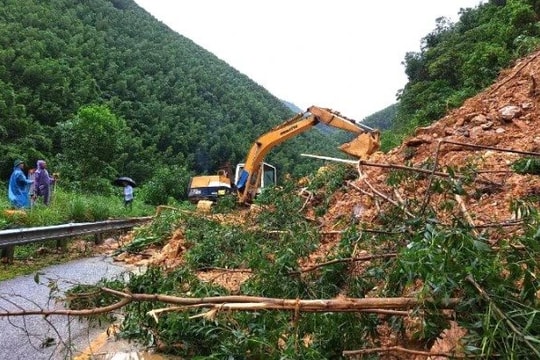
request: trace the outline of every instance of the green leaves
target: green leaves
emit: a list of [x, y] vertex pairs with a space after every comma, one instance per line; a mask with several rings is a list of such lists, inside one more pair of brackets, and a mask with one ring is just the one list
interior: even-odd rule
[[523, 174], [529, 174], [540, 175], [540, 159], [532, 157], [524, 157], [526, 158], [521, 158], [512, 163], [511, 167], [516, 173]]
[[[75, 179], [83, 178], [87, 181], [92, 178], [97, 179], [104, 177], [111, 179], [116, 175], [115, 164], [129, 138], [129, 130], [125, 121], [115, 115], [105, 106], [87, 106], [80, 109], [76, 117], [69, 121], [59, 124], [58, 128], [62, 136], [62, 145], [64, 152], [65, 162], [74, 167], [68, 172], [64, 172], [68, 176], [75, 177]], [[60, 172], [62, 164], [60, 164]]]

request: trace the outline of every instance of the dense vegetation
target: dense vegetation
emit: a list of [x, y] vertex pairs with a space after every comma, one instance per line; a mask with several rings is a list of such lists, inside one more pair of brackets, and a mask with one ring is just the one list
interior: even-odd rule
[[[535, 207], [537, 196], [515, 199], [514, 210], [523, 216], [520, 235], [500, 240], [496, 251], [488, 245], [488, 231], [479, 236], [475, 229], [458, 217], [451, 220], [451, 224], [441, 221], [433, 204], [409, 217], [399, 205], [380, 215], [376, 230], [372, 224], [358, 224], [350, 219], [342, 219], [340, 241], [325, 259], [312, 268], [299, 266], [326, 240], [303, 214], [304, 200], [294, 194], [295, 184], [288, 183], [283, 188], [266, 191], [258, 202], [265, 210], [237, 221], [224, 222], [220, 216], [213, 217], [193, 216], [187, 212], [172, 210], [161, 213], [150, 228], [141, 229], [135, 236], [134, 244], [142, 242], [151, 234], [163, 245], [176, 234], [181, 234], [182, 265], [166, 271], [156, 266], [128, 281], [107, 281], [98, 285], [131, 294], [158, 294], [193, 300], [192, 306], [171, 306], [161, 301], [136, 301], [126, 307], [127, 316], [122, 324], [122, 335], [169, 353], [200, 359], [240, 358], [249, 359], [344, 359], [343, 351], [365, 350], [366, 358], [375, 359], [380, 355], [395, 354], [398, 359], [408, 358], [405, 353], [392, 353], [393, 340], [408, 350], [428, 351], [440, 334], [454, 322], [467, 331], [455, 356], [477, 358], [529, 359], [540, 357], [540, 323], [537, 294], [540, 284], [536, 276], [540, 217]], [[339, 299], [345, 297], [358, 299], [410, 297], [419, 301], [410, 311], [367, 310], [360, 312], [327, 309], [311, 312], [299, 306], [297, 310], [281, 310], [269, 301], [257, 308], [247, 296], [277, 299], [274, 304], [280, 304], [279, 299], [293, 300]], [[346, 191], [347, 179], [357, 176], [355, 169], [337, 165], [312, 178], [308, 188], [319, 203], [317, 212], [324, 213], [326, 200], [336, 192]], [[197, 275], [213, 269], [221, 269], [225, 278], [238, 270], [250, 275], [237, 289], [227, 287], [215, 273], [210, 281], [203, 281]], [[84, 307], [103, 306], [118, 301], [117, 297], [91, 286], [81, 286], [72, 292], [101, 294], [92, 301], [83, 296]], [[457, 206], [450, 195], [460, 193], [453, 178], [446, 178], [433, 187], [449, 195], [447, 207]], [[393, 186], [412, 181], [417, 175], [401, 172], [391, 177]], [[236, 298], [210, 304], [209, 298], [241, 295]], [[235, 301], [236, 311], [221, 309]], [[223, 206], [217, 213], [230, 213]], [[83, 305], [72, 301], [73, 309]], [[454, 300], [451, 312], [446, 306]], [[446, 357], [454, 358], [451, 349]], [[489, 230], [495, 235], [500, 229]]]
[[[221, 60], [156, 20], [130, 0], [67, 1], [3, 0], [0, 18], [0, 179], [7, 179], [14, 159], [23, 157], [31, 166], [39, 158], [47, 159], [51, 169], [60, 173], [66, 185], [77, 191], [111, 193], [110, 179], [117, 175], [128, 175], [146, 186], [147, 201], [156, 204], [166, 202], [168, 197], [182, 200], [189, 177], [194, 174], [214, 173], [218, 168], [243, 161], [250, 145], [257, 137], [291, 116], [294, 105], [280, 100]], [[416, 126], [428, 124], [490, 84], [503, 67], [536, 47], [540, 30], [537, 22], [539, 5], [535, 0], [490, 1], [473, 9], [462, 9], [460, 20], [454, 24], [443, 18], [437, 19], [435, 30], [423, 38], [421, 51], [407, 53], [403, 61], [409, 81], [398, 95], [398, 102], [366, 119], [367, 124], [386, 130], [382, 149], [387, 150], [396, 144]], [[276, 148], [269, 154], [269, 161], [277, 166], [280, 174], [305, 175], [318, 164], [299, 156], [302, 152], [337, 155], [336, 145], [349, 139], [346, 134], [324, 131], [311, 131]], [[167, 182], [168, 176], [176, 178], [175, 187]]]
[[[147, 183], [152, 194], [162, 193], [163, 176], [171, 176], [177, 179], [169, 195], [176, 198], [184, 197], [187, 180], [191, 174], [212, 173], [222, 166], [243, 161], [249, 147], [257, 137], [295, 113], [263, 88], [212, 54], [160, 23], [130, 0], [67, 1], [2, 0], [0, 14], [0, 179], [9, 177], [14, 159], [23, 158], [31, 166], [40, 158], [47, 159], [50, 169], [61, 174], [65, 184], [77, 190], [111, 192], [107, 185], [113, 176], [121, 174], [133, 177], [138, 183]], [[304, 134], [310, 141], [295, 139], [270, 154], [270, 159], [280, 171], [301, 174], [309, 170], [309, 161], [299, 158], [301, 152], [316, 152], [309, 146], [335, 148], [334, 142], [318, 132]], [[148, 199], [157, 204], [167, 200], [159, 197]]]

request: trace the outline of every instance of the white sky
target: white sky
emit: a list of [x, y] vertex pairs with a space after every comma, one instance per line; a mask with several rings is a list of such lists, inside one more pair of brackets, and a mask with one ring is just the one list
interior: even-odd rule
[[313, 105], [331, 108], [358, 121], [396, 102], [396, 93], [408, 82], [402, 63], [407, 52], [420, 50], [421, 39], [436, 28], [436, 18], [444, 16], [457, 21], [460, 8], [474, 7], [486, 0], [373, 0], [369, 1], [343, 0], [272, 0], [135, 0], [137, 4], [174, 30], [212, 53], [265, 88], [275, 96], [295, 104], [304, 110]]

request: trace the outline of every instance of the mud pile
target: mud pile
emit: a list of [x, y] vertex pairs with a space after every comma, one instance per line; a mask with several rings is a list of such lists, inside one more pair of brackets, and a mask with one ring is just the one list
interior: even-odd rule
[[[480, 227], [507, 223], [517, 220], [511, 210], [511, 203], [526, 196], [540, 194], [540, 177], [536, 175], [522, 175], [515, 172], [511, 166], [519, 159], [540, 156], [540, 52], [518, 61], [514, 67], [502, 73], [496, 83], [481, 93], [465, 102], [461, 107], [450, 112], [445, 117], [428, 127], [416, 129], [415, 135], [405, 140], [402, 145], [385, 154], [376, 154], [367, 162], [359, 163], [359, 178], [351, 183], [348, 191], [336, 194], [332, 207], [322, 221], [328, 229], [334, 230], [335, 219], [345, 216], [354, 217], [365, 223], [376, 223], [378, 216], [385, 207], [399, 205], [406, 211], [419, 211], [418, 207], [429, 206], [437, 210], [441, 219], [449, 218], [453, 215], [466, 217], [472, 225]], [[447, 198], [449, 194], [433, 194], [429, 187], [437, 176], [432, 176], [432, 172], [448, 173], [450, 168], [453, 173], [453, 179], [464, 184], [464, 192], [457, 200], [460, 205], [445, 214], [439, 204]], [[394, 187], [387, 186], [390, 175], [398, 171], [420, 174], [414, 181], [405, 181]], [[403, 170], [404, 166], [412, 168]]]

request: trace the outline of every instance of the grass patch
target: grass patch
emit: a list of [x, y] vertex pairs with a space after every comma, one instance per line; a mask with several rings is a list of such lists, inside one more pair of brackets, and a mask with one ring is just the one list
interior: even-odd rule
[[[145, 204], [141, 201], [134, 202], [132, 209], [125, 209], [122, 199], [116, 196], [105, 196], [86, 194], [80, 194], [60, 189], [55, 191], [54, 197], [49, 206], [38, 203], [30, 209], [15, 211], [11, 208], [7, 198], [6, 190], [0, 190], [0, 230], [26, 228], [64, 224], [72, 222], [91, 222], [142, 216], [149, 216], [155, 214], [155, 207]], [[14, 259], [12, 263], [1, 263], [0, 281], [11, 279], [18, 276], [31, 274], [42, 268], [52, 265], [63, 263], [90, 255], [88, 251], [71, 249], [57, 249], [57, 240], [48, 240], [29, 244], [16, 246], [14, 252]]]
[[51, 240], [45, 242], [23, 245], [15, 247], [14, 258], [13, 263], [4, 263], [0, 264], [0, 281], [12, 279], [18, 276], [30, 275], [43, 268], [48, 266], [60, 264], [73, 260], [89, 256], [89, 251], [78, 251], [73, 249], [63, 250], [56, 247], [56, 241]]
[[122, 199], [115, 196], [106, 196], [87, 194], [82, 194], [61, 190], [57, 190], [53, 200], [49, 206], [45, 206], [39, 203], [29, 209], [13, 212], [7, 198], [6, 190], [0, 191], [0, 229], [47, 226], [72, 222], [86, 222], [101, 221], [109, 219], [115, 219], [153, 215], [155, 212], [155, 207], [144, 203], [141, 201], [134, 201], [132, 210], [124, 207]]

